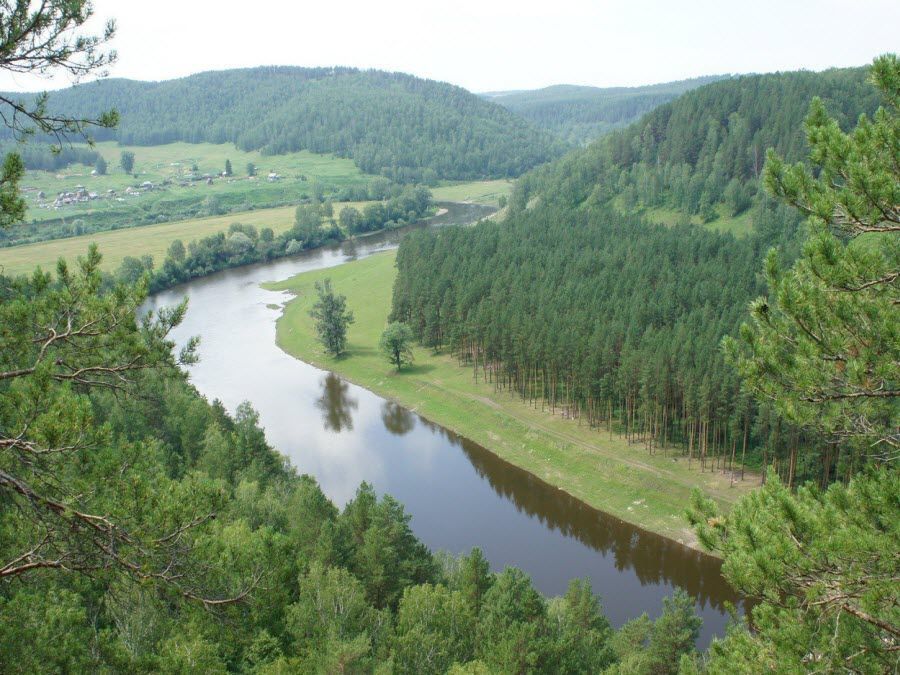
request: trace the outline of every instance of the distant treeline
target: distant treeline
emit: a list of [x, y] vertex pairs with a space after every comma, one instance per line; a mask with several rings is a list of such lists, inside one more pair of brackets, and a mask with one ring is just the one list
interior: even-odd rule
[[613, 130], [624, 127], [640, 118], [644, 114], [688, 91], [723, 78], [725, 76], [707, 76], [679, 81], [639, 87], [600, 88], [587, 86], [557, 85], [538, 90], [485, 95], [488, 99], [500, 104], [561, 139], [577, 145], [583, 145]]
[[314, 183], [298, 192], [293, 183], [260, 183], [260, 189], [252, 192], [223, 192], [206, 195], [202, 192], [170, 191], [163, 185], [156, 190], [167, 190], [166, 197], [155, 202], [152, 208], [135, 209], [132, 204], [121, 204], [107, 201], [103, 209], [96, 209], [88, 216], [82, 213], [61, 211], [59, 217], [22, 223], [5, 230], [0, 229], [0, 248], [86, 234], [175, 221], [286, 206], [318, 200], [345, 201], [362, 201], [385, 200], [400, 193], [402, 186], [382, 177], [373, 177], [367, 183], [340, 187]]
[[65, 145], [59, 148], [58, 152], [54, 152], [47, 145], [31, 144], [21, 144], [8, 141], [0, 144], [0, 157], [4, 157], [11, 152], [17, 153], [22, 159], [26, 169], [33, 170], [58, 171], [72, 164], [78, 163], [91, 167], [95, 166], [100, 155], [95, 151], [87, 147]]
[[96, 130], [96, 139], [114, 139], [128, 145], [158, 145], [177, 141], [234, 143], [243, 150], [258, 150], [268, 155], [304, 150], [353, 158], [361, 170], [404, 182], [429, 182], [437, 178], [460, 179], [516, 176], [561, 154], [565, 146], [514, 114], [459, 87], [397, 73], [337, 68], [268, 67], [203, 73], [176, 80], [155, 83], [110, 79], [85, 84], [51, 94], [48, 105], [52, 111], [91, 116], [115, 107], [122, 117], [117, 130]]

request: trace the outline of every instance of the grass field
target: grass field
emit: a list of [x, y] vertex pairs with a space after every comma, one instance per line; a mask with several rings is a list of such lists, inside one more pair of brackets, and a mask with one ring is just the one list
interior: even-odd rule
[[[202, 181], [187, 187], [175, 185], [127, 198], [127, 206], [146, 211], [158, 203], [184, 196], [221, 197], [239, 195], [251, 203], [282, 198], [300, 199], [300, 192], [310, 192], [313, 181], [335, 188], [357, 184], [364, 184], [373, 178], [362, 173], [351, 160], [304, 152], [270, 156], [238, 150], [233, 144], [202, 144], [174, 143], [157, 146], [120, 146], [114, 142], [97, 143], [95, 149], [108, 162], [108, 174], [103, 176], [91, 176], [92, 167], [74, 164], [57, 173], [29, 170], [21, 183], [26, 192], [29, 208], [26, 221], [56, 219], [62, 216], [84, 219], [104, 210], [122, 209], [122, 202], [105, 200], [67, 206], [57, 210], [39, 207], [36, 194], [42, 190], [51, 202], [58, 192], [72, 191], [78, 184], [101, 195], [111, 188], [121, 193], [126, 187], [149, 181], [157, 185], [168, 179], [176, 182], [196, 164], [198, 174], [218, 175], [224, 170], [226, 158], [231, 161], [234, 175], [230, 178], [216, 178], [211, 186]], [[119, 164], [121, 153], [127, 150], [135, 153], [134, 175], [126, 174]], [[248, 163], [256, 164], [259, 179], [251, 180], [247, 175], [246, 168]], [[282, 177], [278, 183], [269, 183], [265, 178], [271, 170]]]
[[[45, 270], [53, 269], [60, 256], [72, 261], [79, 255], [84, 255], [90, 243], [97, 242], [103, 255], [103, 268], [110, 271], [117, 269], [125, 256], [139, 257], [148, 254], [152, 256], [157, 265], [161, 264], [171, 242], [179, 238], [186, 244], [192, 240], [225, 231], [233, 223], [254, 225], [258, 230], [268, 226], [277, 234], [288, 229], [294, 222], [295, 206], [289, 206], [174, 222], [109, 231], [13, 247], [0, 248], [0, 273], [12, 275], [30, 273], [38, 264]], [[367, 202], [338, 202], [333, 205], [336, 214], [345, 206], [364, 207]]]
[[501, 196], [508, 196], [511, 192], [514, 185], [514, 181], [504, 180], [492, 180], [488, 181], [478, 181], [453, 184], [431, 188], [435, 201], [451, 201], [470, 202], [489, 205], [498, 206], [498, 201]]
[[[700, 473], [695, 466], [689, 469], [686, 460], [651, 456], [640, 446], [629, 446], [623, 438], [579, 426], [577, 422], [534, 409], [510, 394], [495, 392], [491, 385], [474, 384], [471, 369], [460, 367], [454, 358], [417, 347], [414, 366], [398, 374], [377, 351], [377, 343], [388, 316], [396, 252], [387, 252], [334, 268], [307, 273], [268, 287], [293, 292], [297, 297], [289, 302], [276, 328], [278, 344], [289, 353], [307, 362], [333, 371], [381, 395], [390, 398], [480, 444], [504, 458], [604, 512], [695, 547], [696, 541], [683, 516], [692, 487], [698, 486], [726, 507], [759, 482], [748, 474], [748, 481], [730, 488], [728, 479], [719, 474]], [[357, 322], [350, 327], [348, 352], [338, 360], [327, 356], [317, 342], [307, 313], [312, 302], [314, 281], [329, 277], [338, 292], [346, 295]]]
[[[731, 216], [727, 214], [725, 206], [720, 204], [716, 207], [720, 217], [708, 223], [704, 224], [699, 216], [695, 215], [690, 218], [691, 223], [704, 226], [711, 229], [723, 232], [729, 232], [738, 237], [744, 236], [750, 233], [752, 229], [751, 213], [747, 211], [737, 216]], [[643, 215], [650, 221], [672, 226], [684, 219], [684, 215], [679, 210], [663, 208], [653, 208], [643, 210]]]

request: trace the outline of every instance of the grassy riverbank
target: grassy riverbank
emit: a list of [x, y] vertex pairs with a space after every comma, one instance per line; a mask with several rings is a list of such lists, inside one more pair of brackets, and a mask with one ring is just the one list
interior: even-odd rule
[[[686, 460], [649, 455], [643, 447], [629, 444], [621, 437], [579, 426], [577, 422], [534, 409], [507, 392], [495, 392], [491, 384], [474, 384], [471, 368], [460, 367], [453, 357], [416, 347], [414, 366], [398, 374], [383, 358], [376, 347], [390, 309], [395, 252], [388, 252], [329, 269], [306, 273], [267, 287], [294, 293], [277, 325], [277, 342], [285, 351], [303, 360], [332, 371], [383, 396], [392, 398], [427, 418], [481, 444], [503, 458], [597, 508], [646, 529], [694, 546], [695, 538], [682, 515], [693, 487], [698, 486], [726, 507], [757, 484], [755, 477], [730, 488], [728, 479], [720, 474], [700, 473], [695, 462], [689, 470]], [[308, 311], [312, 303], [314, 281], [329, 277], [337, 291], [346, 295], [357, 320], [350, 331], [348, 353], [337, 359], [327, 356], [315, 339]]]

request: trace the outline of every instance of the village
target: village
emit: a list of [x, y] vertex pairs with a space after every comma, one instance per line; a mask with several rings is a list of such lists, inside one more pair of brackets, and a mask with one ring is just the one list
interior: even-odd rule
[[[110, 200], [123, 203], [129, 198], [135, 198], [154, 191], [165, 190], [175, 185], [185, 188], [197, 187], [197, 184], [211, 186], [221, 179], [231, 183], [242, 181], [256, 182], [260, 180], [258, 176], [236, 177], [223, 172], [214, 174], [192, 170], [173, 177], [164, 179], [156, 183], [146, 180], [138, 184], [125, 187], [122, 191], [112, 188], [95, 192], [80, 184], [68, 190], [60, 191], [52, 201], [48, 198], [46, 191], [35, 188], [24, 187], [23, 192], [35, 192], [35, 200], [39, 208], [56, 210], [100, 200]], [[282, 180], [283, 176], [272, 169], [265, 177], [267, 183], [276, 183]], [[98, 177], [97, 171], [91, 171], [91, 178]], [[305, 182], [306, 176], [300, 175], [299, 179]], [[56, 178], [66, 178], [58, 174]], [[178, 166], [178, 162], [171, 165]]]

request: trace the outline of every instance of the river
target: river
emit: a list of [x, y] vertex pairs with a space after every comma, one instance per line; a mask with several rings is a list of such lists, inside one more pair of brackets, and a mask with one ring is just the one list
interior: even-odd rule
[[[459, 554], [479, 546], [495, 570], [515, 565], [529, 574], [540, 591], [549, 596], [564, 593], [570, 578], [588, 577], [615, 627], [645, 612], [654, 618], [661, 611], [662, 599], [681, 587], [693, 597], [704, 622], [699, 646], [705, 647], [713, 634], [723, 635], [727, 620], [726, 603], [738, 603], [738, 597], [721, 576], [718, 560], [595, 510], [482, 448], [364, 389], [289, 356], [275, 345], [275, 324], [288, 295], [261, 289], [262, 282], [282, 280], [304, 271], [334, 266], [397, 246], [407, 228], [378, 234], [267, 263], [227, 270], [158, 294], [148, 301], [149, 308], [174, 304], [186, 295], [191, 299], [185, 320], [172, 335], [180, 345], [191, 335], [201, 336], [200, 362], [189, 369], [193, 385], [211, 400], [217, 398], [231, 411], [248, 399], [260, 415], [268, 440], [302, 472], [315, 476], [325, 493], [340, 506], [352, 497], [362, 480], [371, 483], [379, 494], [391, 494], [406, 506], [414, 532], [429, 548]], [[471, 222], [486, 213], [484, 206], [445, 204], [449, 210], [425, 226]]]

